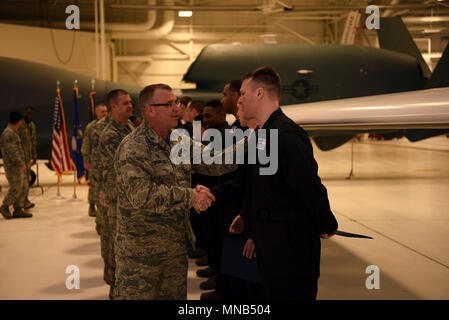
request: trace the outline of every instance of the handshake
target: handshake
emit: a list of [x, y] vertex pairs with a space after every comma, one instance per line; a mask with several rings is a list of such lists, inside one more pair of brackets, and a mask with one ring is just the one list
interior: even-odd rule
[[211, 193], [210, 189], [206, 187], [201, 185], [197, 185], [194, 190], [194, 201], [193, 206], [195, 210], [199, 212], [207, 210], [212, 204], [212, 202], [216, 199], [214, 195]]

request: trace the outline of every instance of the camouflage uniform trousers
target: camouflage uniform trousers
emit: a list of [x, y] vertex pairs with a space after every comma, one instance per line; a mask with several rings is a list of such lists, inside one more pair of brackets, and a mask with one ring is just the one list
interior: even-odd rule
[[[26, 174], [26, 188], [25, 197], [24, 201], [27, 202], [29, 193], [30, 187], [29, 183], [31, 180], [31, 170], [32, 169], [28, 168]], [[29, 163], [28, 161], [27, 163]]]
[[31, 169], [28, 165], [32, 164], [28, 154], [25, 152], [25, 163], [27, 164], [27, 170], [25, 174], [26, 176], [26, 182], [27, 180], [26, 187], [25, 197], [24, 199], [25, 203], [26, 203], [28, 199], [29, 191], [30, 188], [29, 183], [31, 180]]
[[28, 187], [27, 173], [18, 168], [8, 169], [5, 166], [5, 174], [8, 181], [9, 187], [8, 192], [3, 201], [3, 205], [8, 206], [13, 205], [15, 209], [18, 208], [23, 208], [26, 195], [27, 193]]
[[109, 242], [107, 246], [107, 256], [108, 262], [109, 272], [112, 276], [112, 283], [116, 282], [115, 281], [116, 262], [114, 256], [115, 253], [114, 248], [114, 244], [116, 236], [117, 226], [117, 203], [113, 203], [108, 205], [108, 209], [106, 218], [107, 220], [107, 231], [108, 235], [106, 237]]
[[88, 203], [92, 205], [93, 204], [97, 206], [98, 209], [98, 206], [97, 201], [95, 195], [97, 193], [96, 190], [96, 185], [92, 178], [92, 170], [88, 170], [88, 175], [90, 182], [89, 181], [88, 199]]
[[103, 220], [103, 216], [105, 215], [101, 213], [101, 207], [102, 207], [99, 202], [100, 201], [95, 200], [93, 203], [95, 204], [96, 208], [96, 214], [95, 218], [96, 228], [97, 232], [101, 235], [101, 231]]
[[91, 170], [89, 170], [89, 177], [90, 183], [88, 193], [88, 203], [91, 204], [95, 204], [97, 213], [95, 217], [96, 229], [101, 235], [101, 226], [104, 214], [103, 216], [101, 213], [101, 207], [102, 207], [99, 202], [99, 198], [98, 183], [95, 178], [95, 175], [98, 175], [97, 171], [93, 168], [91, 166]]
[[102, 206], [98, 204], [97, 217], [100, 221], [101, 229], [100, 227], [101, 250], [101, 255], [104, 261], [104, 279], [109, 285], [113, 285], [113, 270], [111, 266], [111, 260], [112, 260], [110, 252], [111, 252], [110, 246], [109, 231], [109, 225], [107, 217], [108, 211], [108, 207]]
[[186, 253], [180, 254], [162, 259], [158, 259], [157, 254], [152, 257], [124, 257], [116, 256], [116, 280], [114, 288], [114, 299], [121, 300], [187, 300], [187, 273], [188, 265]]

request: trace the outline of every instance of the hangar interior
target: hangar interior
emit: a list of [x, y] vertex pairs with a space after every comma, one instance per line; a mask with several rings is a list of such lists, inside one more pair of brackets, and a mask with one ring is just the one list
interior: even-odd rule
[[[166, 83], [177, 89], [195, 88], [195, 84], [183, 82], [183, 76], [204, 47], [211, 44], [340, 44], [379, 47], [376, 30], [365, 29], [366, 6], [378, 5], [382, 17], [401, 16], [430, 69], [435, 68], [449, 40], [449, 1], [395, 0], [230, 0], [226, 1], [202, 0], [85, 0], [71, 1], [49, 0], [0, 0], [0, 38], [4, 40], [0, 50], [0, 57], [9, 57], [40, 63], [100, 79], [141, 87], [151, 83]], [[449, 144], [446, 135], [412, 143], [405, 139], [389, 141], [355, 140], [331, 151], [322, 151], [313, 146], [323, 184], [327, 187], [332, 208], [342, 230], [373, 236], [373, 240], [336, 237], [322, 242], [322, 257], [318, 299], [449, 299]], [[108, 299], [108, 288], [102, 280], [103, 269], [98, 238], [92, 218], [87, 216], [87, 187], [83, 185], [73, 188], [73, 175], [64, 176], [61, 192], [65, 199], [56, 199], [55, 174], [40, 165], [40, 188], [31, 188], [30, 199], [36, 203], [32, 219], [7, 221], [0, 218], [0, 299]], [[67, 277], [66, 268], [69, 264], [81, 266], [81, 290], [67, 290], [65, 285]], [[194, 260], [189, 260], [188, 299], [199, 299], [201, 293]], [[80, 8], [80, 30], [66, 30], [66, 7], [73, 4]], [[372, 264], [380, 269], [380, 288], [368, 288], [369, 268]], [[2, 167], [0, 171], [1, 199], [5, 195], [8, 185]], [[352, 168], [355, 175], [350, 179], [346, 179]]]
[[[401, 16], [431, 69], [435, 66], [448, 41], [449, 31], [449, 5], [443, 1], [397, 0], [372, 1], [356, 0], [317, 0], [295, 1], [257, 0], [203, 1], [199, 0], [183, 1], [129, 0], [125, 1], [102, 0], [56, 1], [2, 0], [0, 4], [0, 36], [8, 42], [0, 49], [0, 56], [8, 56], [58, 67], [93, 77], [139, 86], [157, 81], [166, 83], [175, 88], [191, 88], [194, 84], [182, 82], [182, 77], [204, 46], [212, 44], [284, 44], [288, 43], [311, 44], [351, 44], [378, 47], [376, 30], [365, 29], [364, 23], [368, 16], [365, 12], [367, 5], [378, 5], [381, 16]], [[75, 4], [79, 7], [80, 19], [80, 30], [67, 30], [65, 24], [69, 15], [64, 12], [69, 4]], [[192, 16], [182, 17], [180, 11], [190, 11]], [[101, 27], [104, 18], [104, 42], [102, 42]], [[97, 12], [97, 30], [95, 22], [95, 12]]]

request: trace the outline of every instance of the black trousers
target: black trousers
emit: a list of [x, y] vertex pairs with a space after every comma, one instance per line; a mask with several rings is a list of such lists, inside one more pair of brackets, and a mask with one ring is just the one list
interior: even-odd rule
[[270, 277], [265, 277], [263, 287], [264, 291], [265, 299], [272, 300], [316, 300], [318, 287], [318, 279], [315, 277], [289, 277], [283, 278], [275, 277], [270, 279]]
[[197, 213], [193, 208], [190, 213], [190, 219], [193, 231], [195, 235], [196, 239], [196, 247], [205, 250], [209, 249], [208, 248], [208, 220], [207, 216]]
[[223, 300], [264, 300], [264, 293], [261, 284], [256, 283], [234, 277], [227, 275], [221, 274], [222, 280], [220, 291], [220, 298]]
[[261, 221], [257, 225], [255, 241], [258, 266], [262, 278], [264, 291], [266, 299], [279, 300], [288, 300], [292, 299], [307, 300], [315, 300], [317, 295], [317, 285], [319, 274], [320, 240], [315, 237], [305, 237], [304, 233], [296, 232], [291, 223], [284, 221]]

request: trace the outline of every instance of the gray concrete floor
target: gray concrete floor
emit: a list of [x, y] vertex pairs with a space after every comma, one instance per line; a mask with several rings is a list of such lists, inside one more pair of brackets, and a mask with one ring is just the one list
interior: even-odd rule
[[[318, 299], [449, 299], [449, 138], [437, 137], [413, 144], [403, 140], [390, 142], [359, 142], [354, 144], [354, 178], [346, 179], [351, 167], [351, 143], [329, 152], [324, 152], [314, 149], [323, 183], [327, 187], [332, 208], [339, 222], [340, 230], [370, 235], [373, 240], [336, 237], [323, 241], [321, 271]], [[0, 217], [0, 299], [107, 299], [108, 288], [102, 280], [103, 267], [100, 255], [100, 242], [95, 230], [94, 219], [87, 216], [87, 186], [80, 186], [76, 191], [79, 200], [73, 201], [73, 176], [64, 176], [61, 192], [65, 199], [56, 200], [56, 177], [41, 164], [40, 169], [40, 181], [44, 189], [44, 195], [39, 188], [31, 188], [30, 197], [37, 205], [32, 211], [34, 217], [30, 219], [6, 220]], [[199, 285], [202, 279], [197, 278], [195, 273], [198, 267], [189, 259], [188, 288], [188, 299], [199, 299], [201, 292]], [[66, 285], [66, 268], [71, 265], [78, 266], [80, 271], [80, 290], [67, 290]], [[380, 289], [367, 289], [365, 285], [367, 277], [366, 268], [372, 265], [379, 267]], [[0, 198], [4, 197], [7, 186], [5, 175], [0, 175], [0, 183], [3, 188]]]

